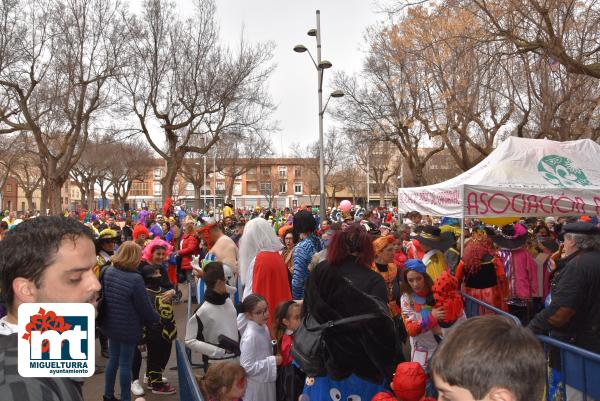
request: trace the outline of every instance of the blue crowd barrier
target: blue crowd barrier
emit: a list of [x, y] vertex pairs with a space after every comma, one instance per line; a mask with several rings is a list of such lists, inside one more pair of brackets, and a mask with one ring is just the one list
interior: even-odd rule
[[[547, 353], [551, 347], [555, 347], [560, 353], [561, 370], [563, 383], [570, 386], [583, 393], [583, 401], [588, 400], [588, 396], [600, 401], [600, 355], [546, 336], [540, 335], [538, 337], [543, 344]], [[565, 401], [569, 400], [565, 394]]]
[[178, 371], [179, 389], [180, 401], [205, 401], [199, 389], [191, 366], [186, 353], [186, 348], [180, 339], [176, 339], [176, 354]]
[[512, 320], [519, 326], [521, 326], [520, 320], [515, 316], [498, 308], [488, 304], [478, 299], [464, 293], [461, 293], [463, 300], [465, 313], [468, 318], [481, 315], [486, 311], [492, 312], [494, 314], [500, 315], [508, 318]]

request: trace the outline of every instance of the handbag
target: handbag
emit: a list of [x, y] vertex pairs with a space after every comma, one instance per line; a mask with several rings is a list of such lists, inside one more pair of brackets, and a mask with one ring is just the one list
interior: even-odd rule
[[295, 361], [309, 378], [326, 374], [325, 362], [327, 357], [327, 348], [323, 338], [324, 331], [333, 327], [375, 318], [380, 318], [381, 315], [374, 313], [358, 315], [320, 324], [309, 312], [304, 318], [294, 334], [294, 338], [291, 353]]

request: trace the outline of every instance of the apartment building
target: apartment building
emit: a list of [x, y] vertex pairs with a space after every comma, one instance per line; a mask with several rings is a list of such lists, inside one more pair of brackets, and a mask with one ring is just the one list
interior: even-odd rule
[[[200, 159], [186, 159], [185, 174], [181, 171], [177, 175], [173, 191], [173, 200], [185, 203], [187, 207], [199, 208], [204, 206], [222, 205], [229, 199], [237, 208], [272, 207], [293, 207], [305, 204], [318, 204], [318, 159], [278, 158], [219, 160], [207, 159], [206, 183], [203, 183], [204, 160]], [[133, 182], [128, 198], [130, 207], [135, 208], [143, 207], [158, 208], [162, 206], [162, 185], [160, 181], [165, 175], [164, 161], [157, 159], [142, 180]], [[192, 180], [189, 176], [196, 176], [197, 180]], [[218, 172], [213, 173], [213, 164]], [[241, 172], [237, 174], [232, 171]]]

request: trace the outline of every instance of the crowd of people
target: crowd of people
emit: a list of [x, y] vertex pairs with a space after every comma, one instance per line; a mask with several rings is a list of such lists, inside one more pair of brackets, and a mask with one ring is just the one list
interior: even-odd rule
[[[103, 401], [125, 400], [145, 395], [144, 382], [151, 393], [169, 395], [177, 391], [164, 375], [178, 333], [190, 350], [201, 355], [206, 370], [197, 380], [206, 399], [259, 401], [382, 400], [417, 401], [439, 396], [442, 400], [542, 400], [547, 364], [535, 334], [544, 334], [600, 354], [600, 230], [596, 216], [522, 218], [498, 227], [473, 219], [433, 218], [414, 211], [402, 216], [394, 209], [331, 208], [323, 220], [313, 208], [235, 211], [229, 203], [220, 213], [190, 212], [178, 206], [156, 211], [83, 211], [65, 216], [25, 218], [15, 223], [10, 214], [0, 233], [0, 281], [6, 315], [0, 321], [0, 353], [16, 355], [16, 309], [24, 302], [97, 302], [100, 354], [107, 358]], [[25, 390], [17, 390], [18, 375], [14, 374], [0, 383], [14, 399], [27, 400], [45, 392], [60, 400], [81, 400], [81, 382], [57, 378], [58, 385], [21, 378], [29, 383]], [[467, 319], [461, 292], [518, 317], [521, 327], [481, 307], [480, 318]], [[189, 282], [194, 311], [185, 328], [175, 326], [174, 304], [185, 301], [182, 284]], [[552, 385], [548, 392], [561, 392], [561, 365], [550, 353]], [[143, 351], [147, 354], [146, 373], [140, 376]], [[577, 399], [578, 391], [568, 387], [569, 401]], [[120, 399], [114, 395], [118, 371]], [[8, 371], [10, 358], [4, 357], [4, 371]]]

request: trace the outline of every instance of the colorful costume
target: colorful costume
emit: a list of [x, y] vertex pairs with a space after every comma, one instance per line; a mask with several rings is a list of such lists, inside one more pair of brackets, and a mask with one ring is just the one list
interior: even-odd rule
[[460, 294], [457, 280], [448, 272], [444, 272], [433, 285], [432, 290], [434, 296], [436, 308], [443, 308], [445, 315], [444, 319], [439, 320], [440, 327], [448, 328], [456, 322], [460, 318], [464, 316], [464, 308], [462, 298]]
[[[494, 256], [494, 252], [491, 242], [486, 238], [471, 240], [465, 247], [463, 258], [456, 270], [456, 278], [458, 282], [463, 284], [463, 291], [467, 294], [497, 308], [508, 311], [506, 300], [508, 295], [508, 288], [503, 265], [499, 258]], [[479, 313], [480, 315], [494, 313], [485, 308], [481, 307]]]

